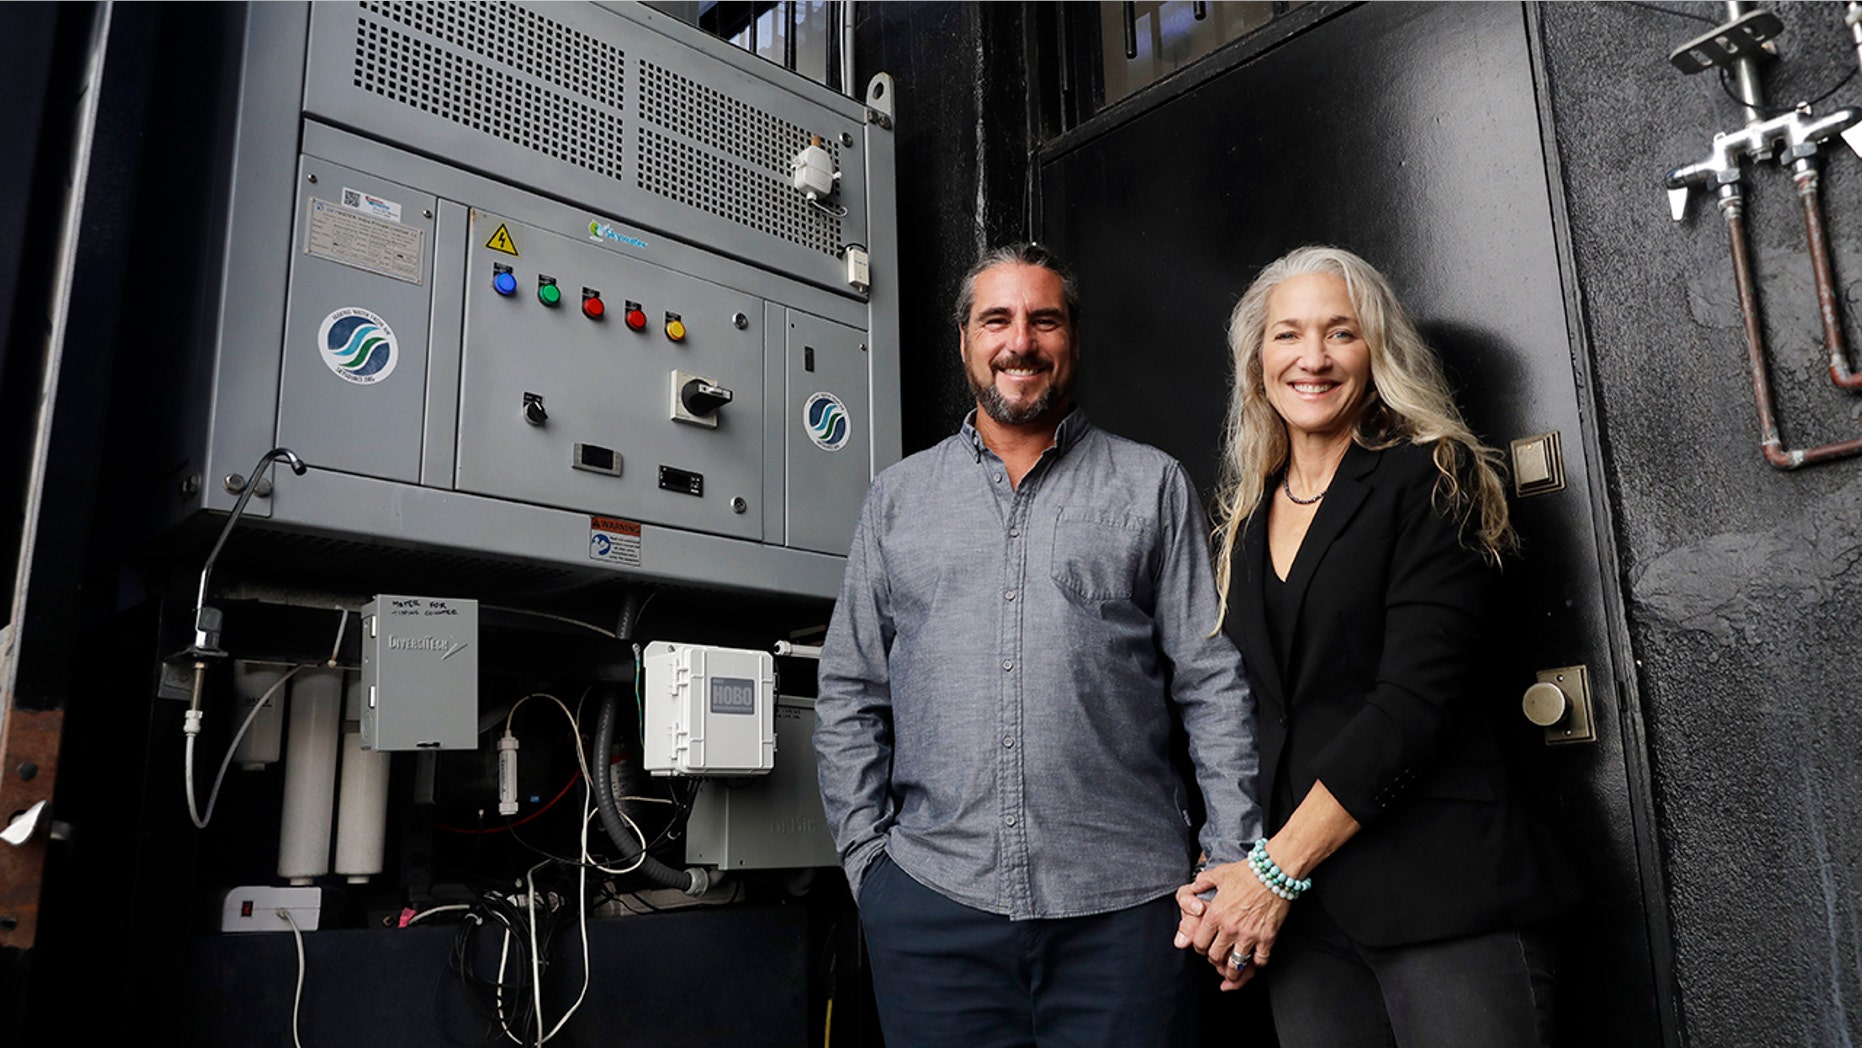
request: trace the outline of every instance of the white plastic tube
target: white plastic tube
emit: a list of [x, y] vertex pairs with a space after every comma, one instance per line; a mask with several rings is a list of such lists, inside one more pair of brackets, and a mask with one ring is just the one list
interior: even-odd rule
[[291, 682], [288, 732], [285, 753], [285, 779], [281, 819], [278, 875], [294, 885], [309, 885], [315, 877], [328, 873], [342, 704], [342, 673], [336, 670], [304, 670]]
[[[283, 734], [283, 696], [279, 695], [272, 698], [257, 715], [234, 751], [232, 760], [243, 770], [258, 770], [279, 760]], [[275, 664], [264, 664], [236, 661], [233, 670], [234, 685], [238, 703], [236, 716], [242, 720], [251, 713], [253, 707], [284, 674], [286, 667]]]
[[364, 751], [361, 746], [360, 720], [365, 696], [359, 674], [348, 674], [345, 686], [346, 710], [342, 728], [342, 747], [335, 856], [335, 872], [346, 877], [349, 883], [362, 883], [382, 871], [391, 755], [384, 751]]

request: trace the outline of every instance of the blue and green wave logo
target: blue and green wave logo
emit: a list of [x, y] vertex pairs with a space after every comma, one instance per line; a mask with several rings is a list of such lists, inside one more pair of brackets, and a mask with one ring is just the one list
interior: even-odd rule
[[320, 325], [319, 346], [326, 365], [339, 377], [357, 384], [371, 384], [382, 381], [393, 371], [397, 360], [397, 344], [392, 330], [382, 318], [364, 309], [349, 307], [332, 312]]
[[347, 317], [333, 325], [326, 339], [326, 346], [336, 367], [355, 377], [365, 377], [379, 373], [386, 365], [392, 354], [393, 343], [381, 327], [361, 317]]
[[804, 428], [813, 442], [824, 450], [836, 451], [845, 445], [851, 434], [851, 423], [846, 407], [835, 395], [825, 392], [817, 392], [809, 397], [804, 406]]

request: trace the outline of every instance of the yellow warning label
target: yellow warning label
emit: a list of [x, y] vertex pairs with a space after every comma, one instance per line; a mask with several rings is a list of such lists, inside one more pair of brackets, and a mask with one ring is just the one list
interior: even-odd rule
[[511, 237], [505, 224], [500, 224], [495, 233], [487, 242], [485, 247], [518, 257], [519, 253]]

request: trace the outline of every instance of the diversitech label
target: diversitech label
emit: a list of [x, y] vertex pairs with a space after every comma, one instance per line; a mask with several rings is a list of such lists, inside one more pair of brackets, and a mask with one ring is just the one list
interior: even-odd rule
[[647, 242], [639, 238], [623, 233], [606, 223], [595, 220], [591, 220], [588, 226], [590, 238], [596, 240], [607, 240], [625, 244], [641, 249], [645, 249], [649, 246]]
[[467, 647], [467, 644], [433, 636], [417, 637], [404, 637], [389, 635], [388, 646], [390, 650], [435, 651], [442, 653], [441, 662]]
[[803, 410], [803, 426], [812, 442], [823, 450], [838, 451], [847, 443], [851, 430], [849, 415], [843, 402], [833, 394], [825, 391], [812, 394], [805, 402]]
[[384, 319], [370, 311], [359, 307], [343, 307], [326, 316], [319, 328], [318, 345], [323, 361], [332, 372], [346, 381], [360, 385], [370, 385], [384, 381], [392, 374], [398, 362], [398, 347], [393, 331]]

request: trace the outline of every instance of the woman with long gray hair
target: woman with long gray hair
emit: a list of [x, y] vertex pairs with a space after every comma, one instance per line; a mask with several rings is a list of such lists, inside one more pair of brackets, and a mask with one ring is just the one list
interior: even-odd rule
[[1496, 569], [1515, 544], [1496, 453], [1479, 442], [1463, 420], [1437, 361], [1379, 272], [1348, 250], [1306, 246], [1268, 265], [1245, 293], [1231, 316], [1229, 336], [1234, 372], [1216, 514], [1217, 567], [1225, 627], [1243, 653], [1257, 701], [1261, 796], [1269, 830], [1246, 861], [1208, 868], [1178, 893], [1183, 919], [1177, 943], [1206, 955], [1232, 989], [1262, 970], [1283, 1046], [1506, 1046], [1550, 1044], [1552, 955], [1542, 924], [1573, 898], [1573, 878], [1510, 784], [1488, 713], [1505, 699], [1492, 658]]

